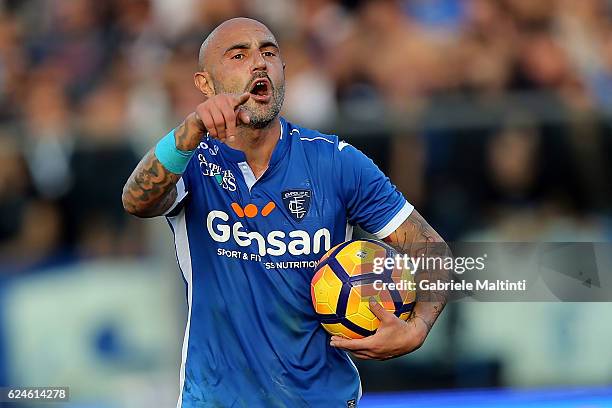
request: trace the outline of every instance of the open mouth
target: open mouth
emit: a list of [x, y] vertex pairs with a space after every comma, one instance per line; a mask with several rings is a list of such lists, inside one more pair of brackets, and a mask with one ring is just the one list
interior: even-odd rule
[[251, 97], [257, 101], [264, 102], [270, 100], [271, 96], [271, 84], [267, 78], [257, 78], [251, 85], [250, 91]]

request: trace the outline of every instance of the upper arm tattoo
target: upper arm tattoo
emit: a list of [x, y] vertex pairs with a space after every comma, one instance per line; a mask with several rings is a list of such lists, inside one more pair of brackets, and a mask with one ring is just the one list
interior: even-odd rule
[[124, 187], [122, 200], [125, 208], [130, 213], [143, 217], [151, 217], [164, 214], [175, 202], [177, 195], [176, 184], [180, 176], [169, 171], [158, 161], [154, 153], [154, 149], [151, 149], [143, 158], [138, 165], [129, 178]]
[[[412, 214], [390, 235], [383, 240], [402, 254], [406, 254], [411, 257], [436, 258], [444, 259], [453, 256], [448, 246], [440, 236], [417, 211], [413, 210]], [[432, 262], [435, 266], [431, 268], [420, 268], [416, 272], [415, 279], [417, 283], [417, 304], [413, 313], [414, 317], [422, 319], [430, 330], [447, 302], [448, 292], [443, 290], [423, 292], [419, 290], [418, 282], [423, 280], [449, 282], [450, 278], [450, 272], [442, 267], [443, 262]]]

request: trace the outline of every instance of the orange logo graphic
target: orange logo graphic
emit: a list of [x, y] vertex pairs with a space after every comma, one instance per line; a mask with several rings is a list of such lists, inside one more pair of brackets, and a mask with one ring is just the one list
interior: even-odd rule
[[[231, 207], [235, 213], [240, 219], [244, 217], [251, 218], [256, 217], [259, 211], [257, 207], [253, 204], [248, 204], [243, 208], [236, 202], [231, 203]], [[269, 215], [276, 207], [275, 203], [271, 201], [264, 206], [261, 210], [261, 215], [265, 217]]]

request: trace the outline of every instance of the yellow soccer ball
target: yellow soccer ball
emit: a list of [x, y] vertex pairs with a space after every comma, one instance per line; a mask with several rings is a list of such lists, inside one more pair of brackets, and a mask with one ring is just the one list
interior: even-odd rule
[[383, 260], [389, 258], [395, 259], [397, 253], [389, 246], [381, 242], [368, 239], [360, 239], [342, 243], [332, 248], [322, 257], [317, 266], [311, 284], [311, 293], [314, 309], [324, 329], [331, 334], [348, 338], [361, 338], [374, 334], [380, 323], [379, 319], [369, 310], [369, 297], [374, 297], [386, 310], [405, 320], [409, 318], [415, 303], [414, 277], [409, 268], [401, 268], [394, 264], [392, 268], [384, 268]]

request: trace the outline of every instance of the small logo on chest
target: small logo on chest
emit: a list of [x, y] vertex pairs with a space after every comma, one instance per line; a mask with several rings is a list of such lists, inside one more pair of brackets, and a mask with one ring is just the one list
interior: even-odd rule
[[298, 222], [301, 222], [307, 214], [310, 207], [311, 199], [311, 190], [297, 189], [295, 190], [291, 190], [283, 191], [281, 195], [282, 200], [285, 207], [294, 220]]
[[226, 170], [216, 163], [208, 162], [203, 154], [199, 153], [198, 158], [199, 164], [202, 175], [213, 178], [219, 186], [226, 190], [234, 192], [237, 189], [235, 176], [233, 174], [230, 170]]

